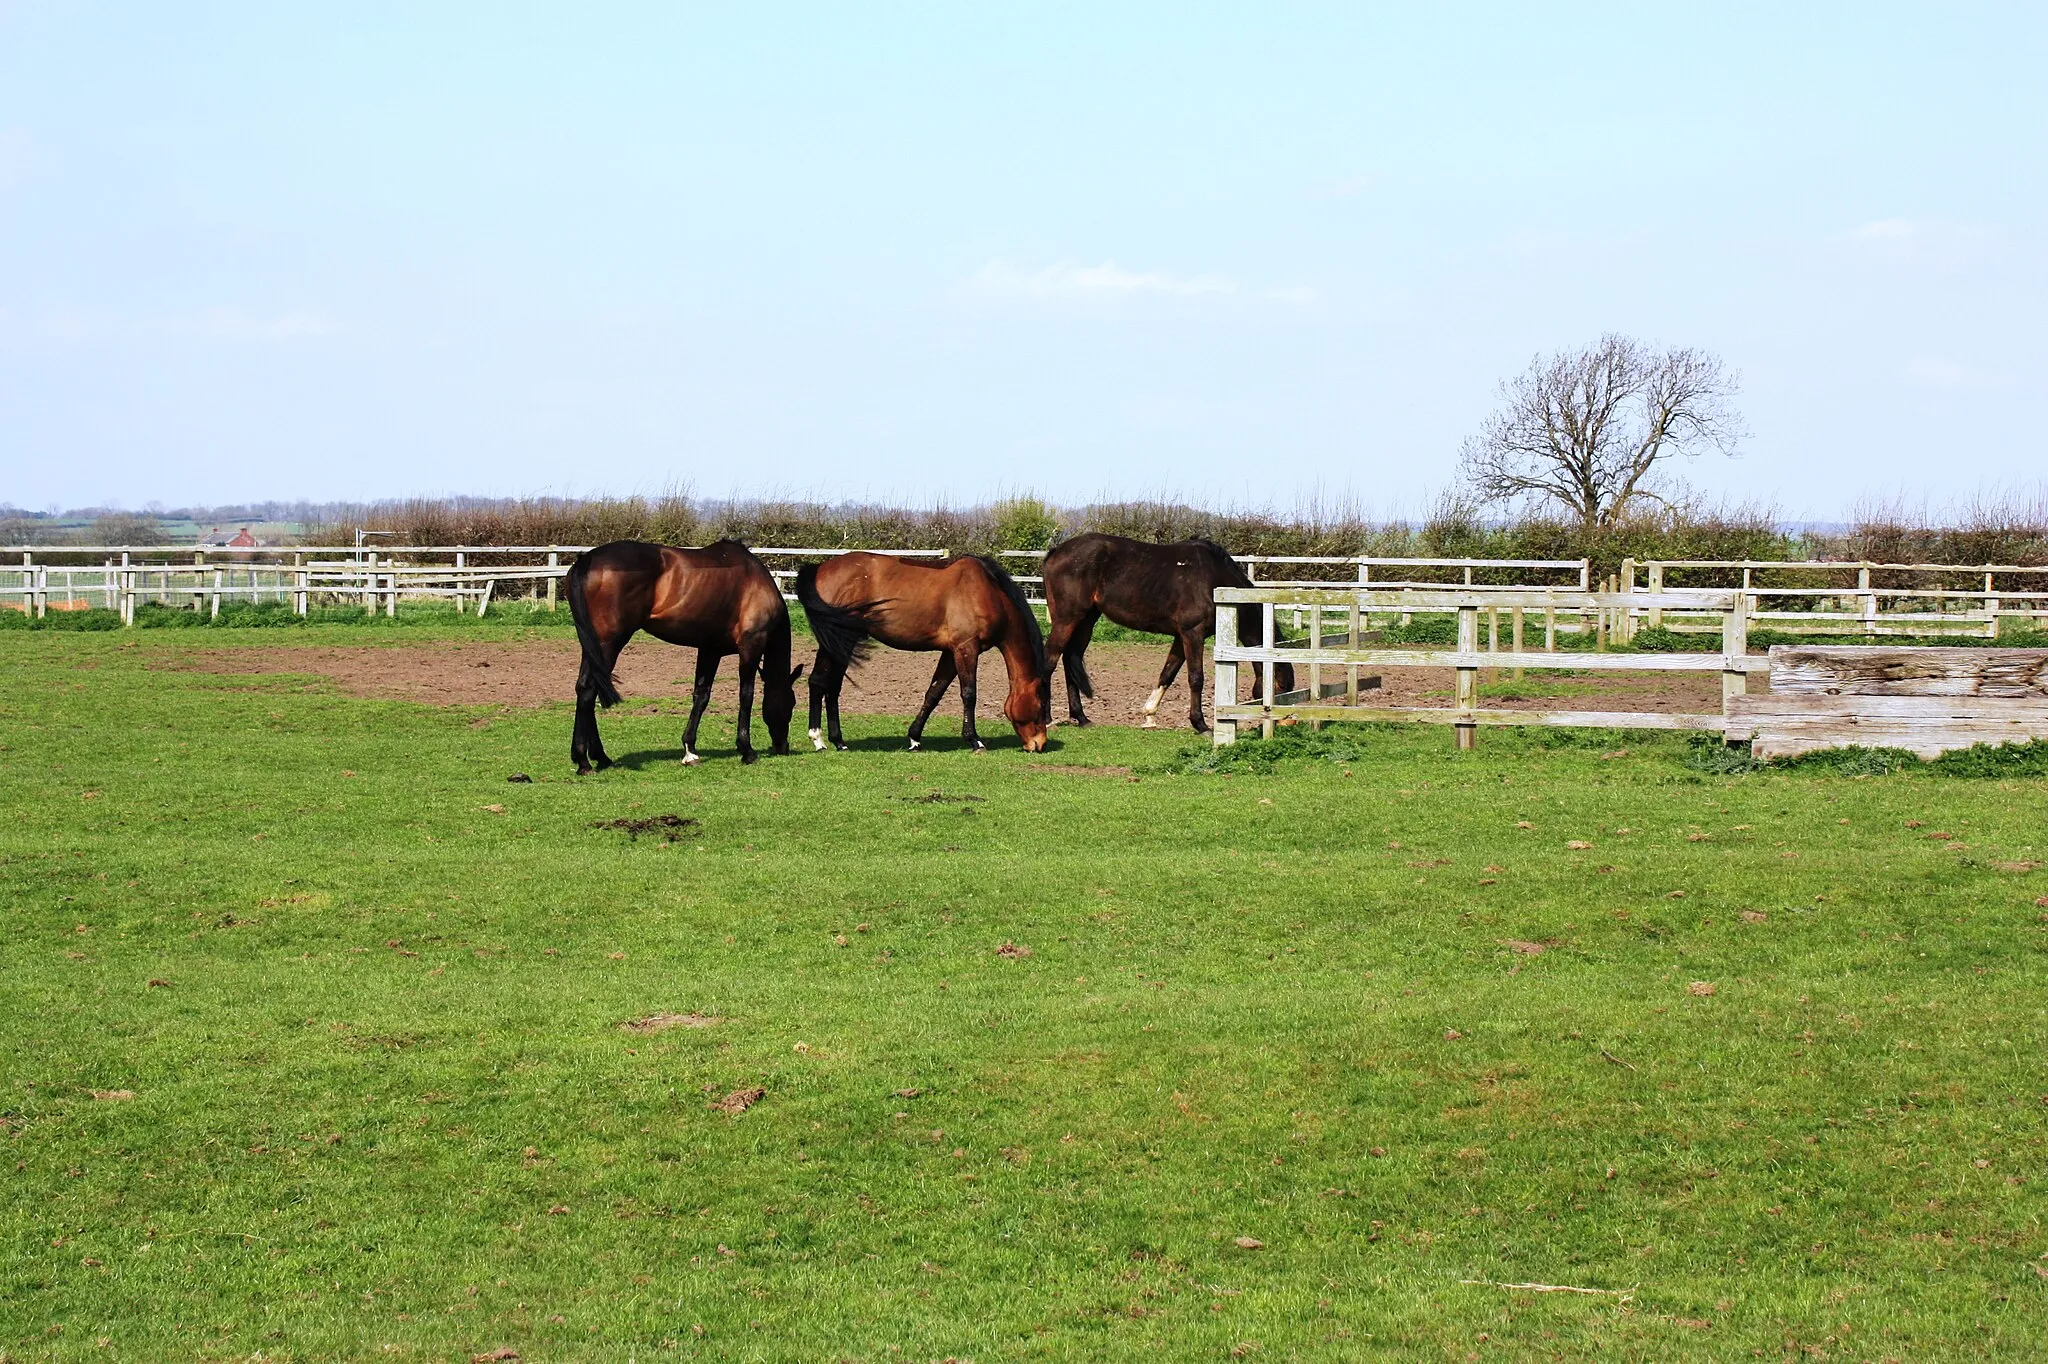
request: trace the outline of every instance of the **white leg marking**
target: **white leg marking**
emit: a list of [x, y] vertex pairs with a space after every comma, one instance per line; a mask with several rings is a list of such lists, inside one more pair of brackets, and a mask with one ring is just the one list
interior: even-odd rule
[[918, 739], [911, 739], [909, 742], [909, 749], [912, 751], [917, 751], [922, 747]]
[[809, 736], [814, 746], [814, 751], [824, 751], [828, 746], [822, 736], [821, 730], [813, 728], [808, 731]]
[[686, 747], [685, 755], [682, 761], [683, 765], [695, 765], [701, 762], [701, 756]]

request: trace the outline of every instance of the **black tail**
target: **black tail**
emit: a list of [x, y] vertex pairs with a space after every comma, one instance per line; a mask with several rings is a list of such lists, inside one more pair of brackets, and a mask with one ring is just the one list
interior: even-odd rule
[[818, 641], [822, 653], [844, 668], [856, 662], [868, 637], [865, 624], [853, 611], [824, 601], [816, 588], [817, 564], [805, 564], [799, 568], [796, 579], [796, 594], [806, 613], [813, 635]]
[[1067, 655], [1072, 674], [1072, 679], [1084, 697], [1093, 700], [1095, 695], [1092, 688], [1092, 681], [1085, 667], [1085, 653], [1076, 652]]
[[579, 556], [567, 575], [566, 590], [581, 650], [583, 671], [595, 684], [598, 704], [607, 708], [617, 704], [621, 698], [614, 678], [603, 657], [602, 647], [590, 618], [585, 589], [585, 578], [587, 574], [587, 556]]

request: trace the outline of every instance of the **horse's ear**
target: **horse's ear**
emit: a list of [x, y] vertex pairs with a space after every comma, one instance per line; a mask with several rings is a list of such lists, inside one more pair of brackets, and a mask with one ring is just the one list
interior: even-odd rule
[[790, 675], [790, 682], [793, 686], [802, 676], [805, 669], [805, 665], [799, 663], [793, 670]]

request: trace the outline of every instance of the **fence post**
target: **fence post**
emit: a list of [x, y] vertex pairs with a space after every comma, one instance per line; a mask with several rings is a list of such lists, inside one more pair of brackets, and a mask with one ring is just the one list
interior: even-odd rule
[[548, 567], [551, 571], [546, 583], [546, 609], [551, 612], [556, 611], [557, 601], [557, 579], [552, 572], [559, 567], [559, 553], [551, 544], [547, 562]]
[[293, 596], [295, 614], [304, 617], [309, 615], [310, 583], [310, 573], [304, 568], [305, 556], [302, 552], [293, 554], [294, 571], [293, 576], [295, 589]]
[[1261, 603], [1263, 634], [1262, 649], [1268, 656], [1258, 664], [1263, 680], [1262, 690], [1264, 713], [1261, 722], [1261, 737], [1271, 739], [1275, 731], [1274, 705], [1275, 667], [1271, 655], [1277, 646], [1277, 625], [1274, 602]]
[[1862, 623], [1863, 635], [1875, 636], [1877, 611], [1875, 594], [1871, 590], [1871, 568], [1866, 564], [1858, 568], [1859, 613]]
[[[1635, 609], [1631, 603], [1624, 603], [1620, 609], [1617, 625], [1619, 642], [1626, 643], [1632, 640], [1635, 632]], [[1618, 590], [1625, 595], [1633, 595], [1636, 590], [1636, 560], [1632, 557], [1625, 557], [1622, 564]]]
[[1212, 728], [1212, 739], [1215, 746], [1234, 744], [1237, 738], [1237, 722], [1233, 719], [1225, 719], [1222, 713], [1225, 706], [1236, 706], [1238, 664], [1233, 660], [1227, 661], [1221, 656], [1225, 650], [1234, 650], [1238, 645], [1237, 608], [1233, 605], [1216, 605], [1216, 630], [1212, 648], [1214, 673], [1213, 695], [1214, 721]]
[[1736, 595], [1732, 608], [1724, 615], [1723, 632], [1723, 711], [1726, 718], [1728, 699], [1747, 694], [1747, 673], [1741, 664], [1747, 653], [1748, 598], [1746, 592]]
[[129, 551], [123, 550], [121, 556], [120, 587], [119, 607], [123, 625], [132, 626], [134, 622], [134, 587], [132, 573], [130, 567], [131, 560]]
[[[1500, 633], [1499, 611], [1497, 606], [1488, 606], [1488, 653], [1497, 655], [1499, 651]], [[1493, 673], [1494, 680], [1498, 682], [1498, 670], [1496, 666]]]
[[[1477, 705], [1477, 668], [1461, 663], [1457, 669], [1455, 700], [1456, 708], [1468, 717], [1455, 723], [1456, 749], [1471, 750], [1476, 746], [1476, 722], [1468, 718]], [[1474, 605], [1458, 607], [1456, 651], [1461, 655], [1476, 655], [1478, 651], [1478, 608]]]
[[1994, 590], [1994, 572], [1987, 568], [1985, 575], [1985, 605], [1988, 618], [1988, 626], [1987, 637], [1996, 640], [1999, 636], [1999, 620], [2000, 600], [1992, 594]]
[[377, 610], [375, 569], [378, 557], [374, 551], [369, 551], [365, 556], [359, 556], [359, 566], [363, 572], [364, 597], [363, 602], [367, 616], [374, 616]]
[[[1310, 608], [1310, 646], [1312, 655], [1321, 653], [1323, 641], [1323, 607], [1319, 604]], [[1322, 704], [1321, 663], [1313, 660], [1308, 667], [1309, 704], [1318, 705]], [[1320, 730], [1323, 722], [1316, 720], [1311, 723], [1311, 730]]]
[[[1511, 651], [1518, 656], [1524, 651], [1524, 606], [1516, 605], [1511, 610]], [[1524, 670], [1519, 661], [1520, 657], [1512, 671], [1513, 680], [1519, 681], [1524, 678]]]
[[[1663, 588], [1663, 563], [1659, 561], [1652, 561], [1647, 565], [1648, 579], [1648, 589], [1653, 597], [1661, 595]], [[1663, 614], [1661, 606], [1652, 605], [1648, 610], [1647, 622], [1650, 628], [1661, 628], [1663, 621]]]
[[1551, 598], [1551, 590], [1546, 587], [1545, 624], [1545, 651], [1553, 654], [1556, 650], [1556, 611], [1554, 602]]
[[[1361, 622], [1364, 617], [1355, 598], [1348, 611], [1347, 627], [1350, 649], [1359, 649], [1363, 647]], [[1351, 663], [1346, 669], [1345, 702], [1346, 706], [1356, 706], [1358, 702], [1359, 666]], [[1361, 565], [1361, 582], [1365, 568]]]
[[222, 600], [223, 574], [221, 568], [217, 567], [212, 570], [212, 591], [210, 597], [209, 619], [218, 619], [221, 610]]

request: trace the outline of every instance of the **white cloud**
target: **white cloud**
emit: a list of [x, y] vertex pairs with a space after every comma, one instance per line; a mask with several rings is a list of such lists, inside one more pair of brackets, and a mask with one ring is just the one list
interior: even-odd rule
[[1133, 272], [1108, 262], [1095, 266], [1077, 266], [1063, 261], [1032, 272], [1009, 261], [990, 261], [969, 280], [969, 287], [980, 293], [1041, 298], [1125, 298], [1151, 295], [1181, 297], [1235, 294], [1238, 286], [1232, 281], [1215, 275], [1181, 278], [1158, 272]]
[[265, 316], [234, 309], [217, 307], [190, 314], [152, 319], [139, 324], [136, 329], [139, 334], [227, 342], [285, 342], [333, 335], [338, 329], [329, 318], [318, 312], [300, 310]]
[[1991, 390], [2007, 386], [2010, 381], [2006, 376], [1981, 370], [1959, 362], [1939, 357], [1918, 357], [1909, 362], [1902, 371], [1903, 379], [1913, 387], [1946, 392], [1966, 392]]
[[1865, 223], [1847, 234], [1852, 247], [1867, 258], [1893, 264], [1955, 268], [1974, 262], [1988, 253], [1996, 243], [1998, 233], [1981, 226], [1936, 219], [1886, 219]]
[[50, 308], [31, 315], [0, 313], [0, 344], [19, 347], [74, 346], [162, 340], [234, 344], [283, 345], [335, 335], [342, 329], [326, 314], [304, 309], [264, 315], [224, 306], [187, 313], [135, 319], [102, 310], [71, 308]]
[[1041, 300], [1116, 300], [1150, 298], [1196, 298], [1245, 297], [1297, 304], [1312, 302], [1315, 294], [1304, 287], [1252, 291], [1242, 289], [1236, 281], [1219, 275], [1177, 276], [1165, 273], [1127, 270], [1111, 262], [1086, 267], [1062, 262], [1033, 270], [1005, 260], [993, 260], [965, 281], [966, 291], [984, 296]]

